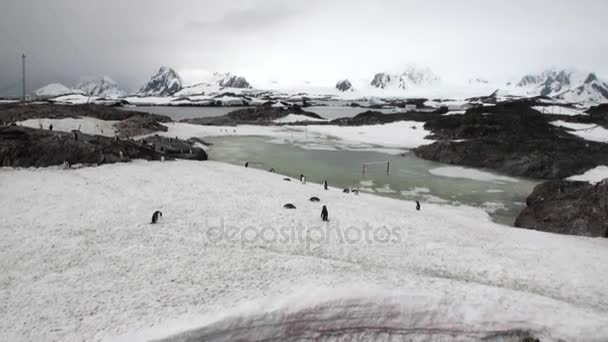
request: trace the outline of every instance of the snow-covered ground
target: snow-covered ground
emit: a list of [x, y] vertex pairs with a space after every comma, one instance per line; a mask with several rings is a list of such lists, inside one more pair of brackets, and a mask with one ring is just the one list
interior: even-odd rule
[[328, 120], [314, 118], [304, 115], [292, 114], [288, 114], [287, 116], [273, 120], [273, 122], [278, 123], [286, 123], [305, 122], [324, 122]]
[[498, 175], [485, 171], [457, 166], [448, 166], [446, 167], [442, 167], [429, 170], [430, 173], [434, 175], [439, 176], [454, 178], [478, 180], [476, 181], [494, 182], [502, 183], [507, 182], [517, 182], [518, 180], [510, 177], [502, 176]]
[[551, 122], [552, 125], [569, 129], [569, 133], [580, 137], [586, 140], [607, 143], [608, 141], [608, 130], [596, 124], [590, 124], [572, 123], [559, 120], [557, 121]]
[[[323, 190], [319, 184], [284, 181], [281, 175], [215, 162], [137, 162], [74, 170], [52, 169], [0, 169], [0, 340], [114, 340], [133, 341], [159, 338], [190, 328], [203, 328], [202, 332], [235, 338], [240, 333], [281, 340], [285, 333], [301, 331], [297, 327], [315, 326], [384, 328], [384, 339], [394, 329], [417, 336], [434, 333], [464, 341], [515, 329], [530, 330], [544, 341], [563, 340], [603, 341], [608, 338], [608, 240], [550, 234], [494, 224], [481, 209], [426, 204], [417, 212], [414, 203], [367, 195], [344, 194], [338, 189]], [[329, 208], [330, 224], [324, 227], [319, 217], [321, 204]], [[161, 224], [149, 225], [150, 216], [155, 209], [164, 212]], [[287, 202], [295, 204], [296, 210], [282, 209]], [[321, 197], [321, 203], [308, 202], [310, 196]], [[221, 335], [230, 327], [230, 335]]]
[[588, 171], [581, 175], [577, 175], [569, 177], [568, 180], [579, 181], [584, 181], [592, 183], [598, 183], [603, 180], [608, 178], [608, 166], [597, 166], [597, 167]]
[[53, 130], [65, 132], [70, 132], [74, 130], [78, 130], [84, 134], [101, 135], [109, 137], [113, 137], [116, 135], [116, 131], [113, 125], [119, 121], [104, 120], [88, 117], [84, 117], [80, 118], [73, 118], [51, 119], [44, 118], [36, 119], [29, 119], [15, 123], [19, 125], [39, 129], [39, 128], [48, 129], [51, 124], [53, 125]]
[[568, 107], [552, 105], [553, 106], [533, 106], [532, 108], [544, 114], [566, 115], [570, 116], [579, 115], [588, 115], [581, 109], [572, 108]]
[[159, 134], [165, 136], [187, 139], [193, 137], [203, 138], [207, 136], [231, 136], [235, 135], [250, 136], [269, 136], [277, 138], [290, 139], [294, 141], [309, 141], [313, 142], [321, 137], [330, 137], [348, 143], [358, 144], [362, 143], [395, 148], [413, 148], [434, 142], [424, 138], [432, 132], [424, 129], [424, 122], [401, 121], [382, 125], [372, 125], [351, 127], [347, 126], [323, 125], [293, 126], [268, 126], [240, 125], [235, 127], [221, 126], [207, 126], [184, 123], [167, 123], [168, 131]]

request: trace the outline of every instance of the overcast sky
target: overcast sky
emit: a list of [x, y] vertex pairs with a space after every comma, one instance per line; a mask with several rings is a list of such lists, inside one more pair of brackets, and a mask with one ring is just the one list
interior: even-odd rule
[[30, 91], [50, 82], [59, 82], [72, 86], [85, 76], [108, 75], [129, 91], [138, 89], [162, 64], [175, 68], [187, 82], [193, 82], [206, 71], [228, 71], [246, 76], [253, 83], [265, 84], [272, 80], [297, 83], [309, 81], [315, 84], [332, 84], [341, 78], [370, 79], [375, 72], [398, 70], [412, 63], [429, 67], [443, 79], [456, 80], [478, 77], [501, 80], [554, 66], [596, 71], [601, 76], [608, 76], [608, 0], [519, 0], [501, 1], [479, 0], [227, 0], [222, 1], [210, 0], [2, 0], [0, 13], [0, 95], [21, 89], [4, 90], [20, 80], [20, 56], [23, 51], [28, 55], [28, 80]]

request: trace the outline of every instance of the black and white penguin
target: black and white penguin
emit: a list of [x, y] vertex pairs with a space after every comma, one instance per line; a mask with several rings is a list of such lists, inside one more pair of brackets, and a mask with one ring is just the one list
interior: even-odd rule
[[321, 217], [324, 222], [328, 221], [328, 211], [325, 205], [322, 208]]
[[161, 212], [157, 210], [153, 214], [151, 223], [154, 224], [156, 224], [162, 216], [162, 212]]

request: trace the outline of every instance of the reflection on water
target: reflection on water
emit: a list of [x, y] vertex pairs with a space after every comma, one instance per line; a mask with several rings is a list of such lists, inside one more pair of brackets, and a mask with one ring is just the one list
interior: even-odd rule
[[[380, 148], [367, 145], [348, 146], [337, 144], [335, 140], [293, 143], [284, 139], [274, 139], [267, 137], [218, 137], [205, 139], [214, 144], [209, 151], [210, 159], [241, 165], [248, 161], [255, 167], [267, 170], [273, 168], [279, 173], [297, 178], [301, 174], [305, 174], [310, 182], [322, 183], [326, 179], [331, 186], [342, 188], [357, 188], [361, 191], [399, 199], [417, 200], [423, 203], [462, 204], [480, 207], [488, 211], [495, 221], [511, 225], [520, 211], [525, 205], [525, 200], [536, 184], [530, 180], [515, 178], [510, 181], [498, 177], [481, 180], [448, 177], [433, 175], [429, 171], [446, 165], [420, 159], [406, 150], [400, 155], [394, 153], [394, 149], [385, 152]], [[386, 171], [386, 164], [369, 165], [363, 175], [363, 163], [385, 161], [390, 162], [389, 174]]]

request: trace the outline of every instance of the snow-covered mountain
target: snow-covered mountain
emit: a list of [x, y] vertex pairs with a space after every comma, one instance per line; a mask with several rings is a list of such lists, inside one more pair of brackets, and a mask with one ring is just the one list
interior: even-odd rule
[[352, 91], [354, 90], [351, 82], [347, 79], [346, 79], [338, 82], [337, 81], [336, 88], [336, 89], [342, 92], [349, 91], [349, 90]]
[[117, 83], [107, 76], [102, 76], [97, 78], [85, 80], [79, 83], [75, 88], [81, 91], [85, 94], [95, 96], [115, 98], [121, 97], [125, 95], [125, 92], [119, 89]]
[[214, 83], [221, 87], [232, 88], [237, 88], [241, 89], [246, 88], [251, 88], [250, 84], [244, 77], [231, 74], [232, 73], [214, 73], [212, 83]]
[[143, 96], [169, 96], [181, 90], [182, 88], [182, 81], [179, 75], [171, 68], [162, 66], [156, 74], [154, 74], [148, 82], [139, 90], [138, 95]]
[[82, 93], [80, 90], [68, 88], [68, 87], [60, 83], [51, 83], [35, 91], [34, 94], [37, 97], [43, 97], [45, 98], [50, 97], [54, 97], [62, 95], [78, 93]]
[[590, 73], [583, 83], [582, 85], [570, 89], [558, 95], [557, 98], [572, 102], [608, 102], [608, 83], [601, 80], [593, 73]]
[[253, 88], [250, 83], [243, 77], [229, 73], [220, 73], [216, 72], [200, 83], [185, 87], [180, 91], [172, 95], [180, 97], [181, 96], [206, 95], [225, 93], [249, 93], [249, 90]]
[[383, 72], [375, 74], [370, 84], [373, 87], [383, 89], [395, 88], [404, 90], [419, 86], [428, 86], [433, 84], [440, 79], [428, 68], [419, 68], [411, 66], [401, 73], [393, 74]]
[[574, 70], [564, 69], [549, 69], [537, 74], [529, 74], [522, 77], [515, 87], [520, 92], [526, 95], [536, 95], [549, 96], [574, 102], [603, 102], [608, 101], [608, 83], [598, 78], [595, 73], [582, 72]]

